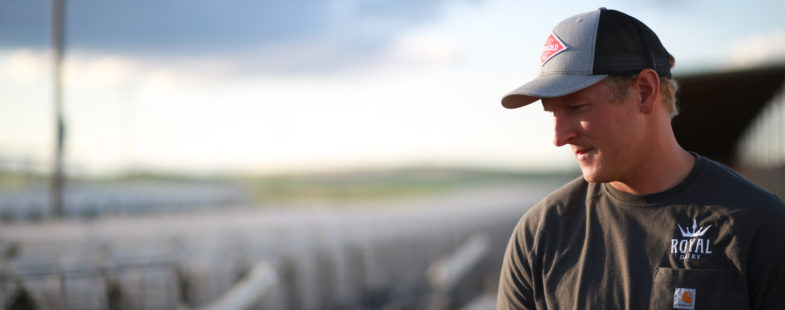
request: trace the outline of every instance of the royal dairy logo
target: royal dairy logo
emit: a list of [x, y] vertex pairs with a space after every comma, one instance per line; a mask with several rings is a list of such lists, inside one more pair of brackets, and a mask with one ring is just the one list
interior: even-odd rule
[[552, 32], [546, 39], [540, 58], [541, 65], [548, 61], [549, 59], [553, 57], [557, 54], [567, 49], [566, 45]]
[[711, 226], [711, 225], [708, 226], [704, 228], [705, 227], [698, 227], [697, 224], [696, 220], [694, 219], [693, 223], [692, 230], [689, 229], [689, 227], [685, 229], [678, 225], [680, 231], [683, 237], [685, 238], [702, 237]]
[[699, 227], [695, 218], [691, 228], [687, 226], [683, 227], [677, 224], [680, 233], [683, 238], [675, 238], [671, 240], [671, 254], [679, 255], [679, 259], [698, 259], [712, 253], [711, 246], [711, 239], [703, 238], [703, 237], [712, 225], [704, 227]]

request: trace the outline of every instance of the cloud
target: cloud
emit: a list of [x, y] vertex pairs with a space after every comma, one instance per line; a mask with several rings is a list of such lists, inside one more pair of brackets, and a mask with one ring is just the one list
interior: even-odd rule
[[[66, 35], [67, 51], [72, 52], [123, 55], [168, 63], [192, 59], [226, 59], [222, 65], [232, 70], [262, 71], [280, 73], [316, 72], [339, 69], [368, 61], [382, 54], [401, 33], [438, 17], [447, 5], [446, 1], [402, 0], [398, 1], [360, 0], [269, 0], [265, 1], [243, 0], [220, 1], [196, 0], [185, 2], [171, 0], [153, 1], [110, 2], [98, 0], [68, 1]], [[39, 1], [0, 1], [0, 48], [15, 49], [21, 47], [44, 49], [50, 45], [50, 6]]]
[[23, 85], [29, 85], [42, 80], [48, 77], [48, 62], [47, 55], [43, 52], [26, 49], [11, 52], [4, 61], [0, 63], [6, 69], [5, 73], [11, 81], [15, 81]]
[[731, 46], [731, 54], [734, 64], [741, 66], [748, 66], [775, 63], [785, 63], [785, 30], [781, 29], [771, 32], [752, 36], [736, 42]]
[[399, 61], [418, 63], [441, 63], [455, 61], [460, 55], [461, 47], [460, 40], [453, 35], [445, 33], [431, 32], [416, 32], [399, 37], [400, 38], [391, 52], [392, 57]]

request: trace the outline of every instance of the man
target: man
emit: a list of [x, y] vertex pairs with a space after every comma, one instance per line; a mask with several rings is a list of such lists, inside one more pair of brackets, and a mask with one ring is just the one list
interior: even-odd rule
[[570, 17], [558, 24], [547, 38], [537, 78], [506, 95], [501, 101], [506, 108], [517, 108], [541, 99], [544, 109], [553, 114], [556, 146], [569, 145], [579, 163], [583, 176], [558, 189], [525, 213], [513, 232], [505, 254], [499, 288], [498, 309], [785, 309], [785, 203], [722, 165], [681, 148], [674, 137], [669, 120], [677, 113], [675, 105], [676, 86], [670, 71], [674, 61], [653, 31], [639, 21], [621, 12], [602, 9]]

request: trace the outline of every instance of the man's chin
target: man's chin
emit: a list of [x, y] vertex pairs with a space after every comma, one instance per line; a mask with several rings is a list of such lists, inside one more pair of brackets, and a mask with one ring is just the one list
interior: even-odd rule
[[599, 183], [593, 180], [595, 179], [588, 177], [584, 174], [583, 176], [584, 180], [590, 183]]
[[590, 183], [605, 183], [609, 181], [607, 180], [598, 174], [594, 171], [589, 169], [582, 168], [582, 175], [584, 179], [585, 180]]

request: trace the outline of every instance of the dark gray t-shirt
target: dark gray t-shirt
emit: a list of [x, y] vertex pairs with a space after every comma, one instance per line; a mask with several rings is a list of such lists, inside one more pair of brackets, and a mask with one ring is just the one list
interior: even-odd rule
[[698, 155], [696, 164], [686, 179], [674, 188], [661, 193], [642, 196], [621, 192], [606, 184], [587, 183], [580, 177], [543, 199], [522, 217], [511, 236], [503, 262], [498, 298], [498, 309], [785, 309], [785, 203], [772, 194], [761, 189], [726, 167]]

